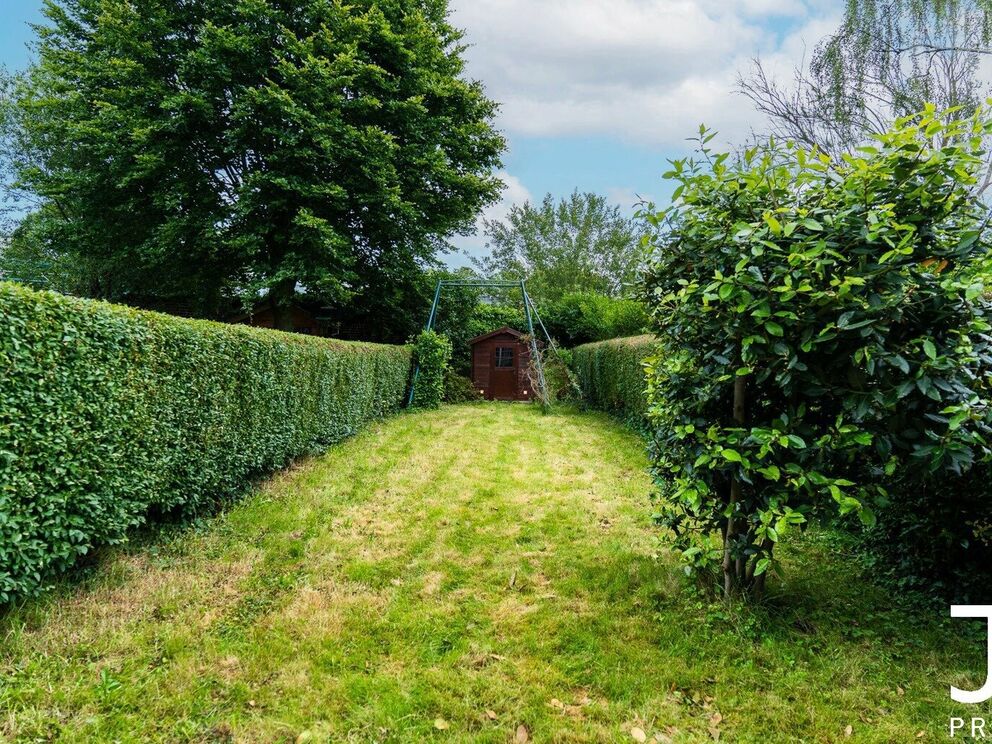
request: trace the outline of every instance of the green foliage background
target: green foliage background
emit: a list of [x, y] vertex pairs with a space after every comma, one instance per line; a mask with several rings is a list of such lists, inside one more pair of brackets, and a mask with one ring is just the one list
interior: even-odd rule
[[419, 408], [438, 408], [445, 397], [446, 378], [452, 354], [452, 343], [447, 337], [432, 330], [427, 330], [420, 333], [415, 340], [414, 351], [418, 372], [414, 394], [413, 404]]
[[411, 352], [408, 347], [349, 343], [178, 318], [26, 289], [10, 283], [0, 283], [0, 450], [0, 603], [40, 591], [50, 578], [99, 545], [121, 542], [129, 529], [164, 513], [192, 514], [242, 493], [252, 479], [355, 433], [364, 423], [391, 413], [401, 405], [409, 376]]
[[563, 345], [571, 346], [610, 339], [638, 335], [646, 330], [649, 320], [645, 306], [637, 300], [616, 298], [590, 292], [576, 292], [564, 295], [561, 299], [543, 304], [539, 310], [549, 333]]
[[623, 296], [636, 280], [642, 256], [640, 245], [645, 228], [601, 195], [576, 190], [568, 197], [557, 201], [548, 193], [539, 204], [514, 205], [504, 221], [486, 221], [485, 230], [489, 255], [473, 263], [484, 278], [514, 280], [526, 276], [529, 294], [539, 303], [561, 299], [566, 293], [589, 292], [615, 297]]
[[593, 407], [619, 416], [642, 428], [647, 414], [645, 360], [655, 353], [656, 339], [648, 334], [634, 337], [620, 338], [582, 345], [571, 350], [572, 365], [585, 401]]

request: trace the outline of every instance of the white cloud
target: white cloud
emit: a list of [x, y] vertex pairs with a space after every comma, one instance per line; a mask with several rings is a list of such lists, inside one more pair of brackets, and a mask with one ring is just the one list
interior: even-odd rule
[[[755, 54], [774, 59], [775, 69], [794, 67], [802, 58], [804, 38], [810, 47], [838, 23], [839, 4], [821, 0], [751, 0], [729, 3], [724, 0], [453, 0], [453, 23], [467, 31], [469, 74], [485, 83], [490, 95], [502, 104], [500, 124], [509, 134], [554, 136], [568, 134], [608, 135], [643, 143], [681, 146], [702, 122], [720, 130], [726, 140], [738, 141], [762, 123], [749, 101], [733, 91], [737, 70], [745, 70]], [[785, 21], [800, 28], [784, 38], [773, 29]]]
[[612, 187], [607, 190], [605, 196], [609, 202], [621, 208], [626, 216], [630, 216], [637, 210], [642, 202], [651, 202], [656, 200], [651, 194], [639, 193], [628, 187]]
[[480, 257], [486, 254], [486, 241], [483, 232], [484, 221], [501, 221], [506, 218], [512, 206], [533, 200], [532, 194], [518, 178], [504, 171], [500, 171], [498, 175], [506, 186], [498, 202], [486, 208], [477, 220], [476, 225], [476, 234], [468, 236], [457, 236], [451, 241], [458, 250], [458, 254], [450, 255], [447, 259], [447, 264], [454, 266], [464, 266], [469, 264], [469, 257]]

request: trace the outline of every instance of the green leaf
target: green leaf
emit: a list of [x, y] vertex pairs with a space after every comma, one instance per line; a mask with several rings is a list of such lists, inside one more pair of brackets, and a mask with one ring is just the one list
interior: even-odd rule
[[781, 473], [778, 467], [774, 465], [771, 465], [766, 467], [758, 469], [758, 472], [771, 481], [777, 481], [781, 478]]
[[781, 325], [772, 321], [765, 323], [764, 327], [769, 334], [773, 336], [780, 337], [784, 336], [784, 331]]
[[932, 360], [937, 360], [937, 351], [935, 345], [929, 339], [925, 339], [923, 343], [923, 348], [926, 355]]

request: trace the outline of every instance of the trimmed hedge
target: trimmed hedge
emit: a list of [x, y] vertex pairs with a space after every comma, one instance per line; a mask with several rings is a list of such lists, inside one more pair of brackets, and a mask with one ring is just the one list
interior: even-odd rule
[[592, 407], [609, 412], [640, 424], [645, 420], [647, 408], [644, 360], [655, 351], [656, 341], [653, 336], [644, 335], [608, 340], [579, 346], [572, 350], [572, 364], [585, 400]]
[[233, 325], [187, 320], [0, 283], [0, 520], [0, 603], [38, 592], [53, 577], [96, 546], [124, 541], [127, 531], [158, 515], [195, 513], [244, 492], [253, 477], [278, 469], [299, 456], [315, 453], [357, 431], [363, 424], [400, 408], [409, 378], [411, 351], [406, 347], [341, 342]]

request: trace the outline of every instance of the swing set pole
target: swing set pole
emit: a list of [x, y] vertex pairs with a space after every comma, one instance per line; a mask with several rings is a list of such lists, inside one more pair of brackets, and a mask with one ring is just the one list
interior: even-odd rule
[[[438, 281], [429, 317], [424, 330], [429, 332], [432, 328], [436, 317], [443, 281]], [[419, 376], [419, 362], [415, 364], [407, 404], [407, 408], [413, 405], [416, 383]]]
[[537, 373], [539, 390], [543, 406], [548, 406], [548, 395], [543, 368], [543, 362], [537, 344], [530, 299], [526, 289], [524, 280], [520, 280], [520, 287], [524, 301], [525, 313], [529, 332], [532, 358], [534, 362]]

